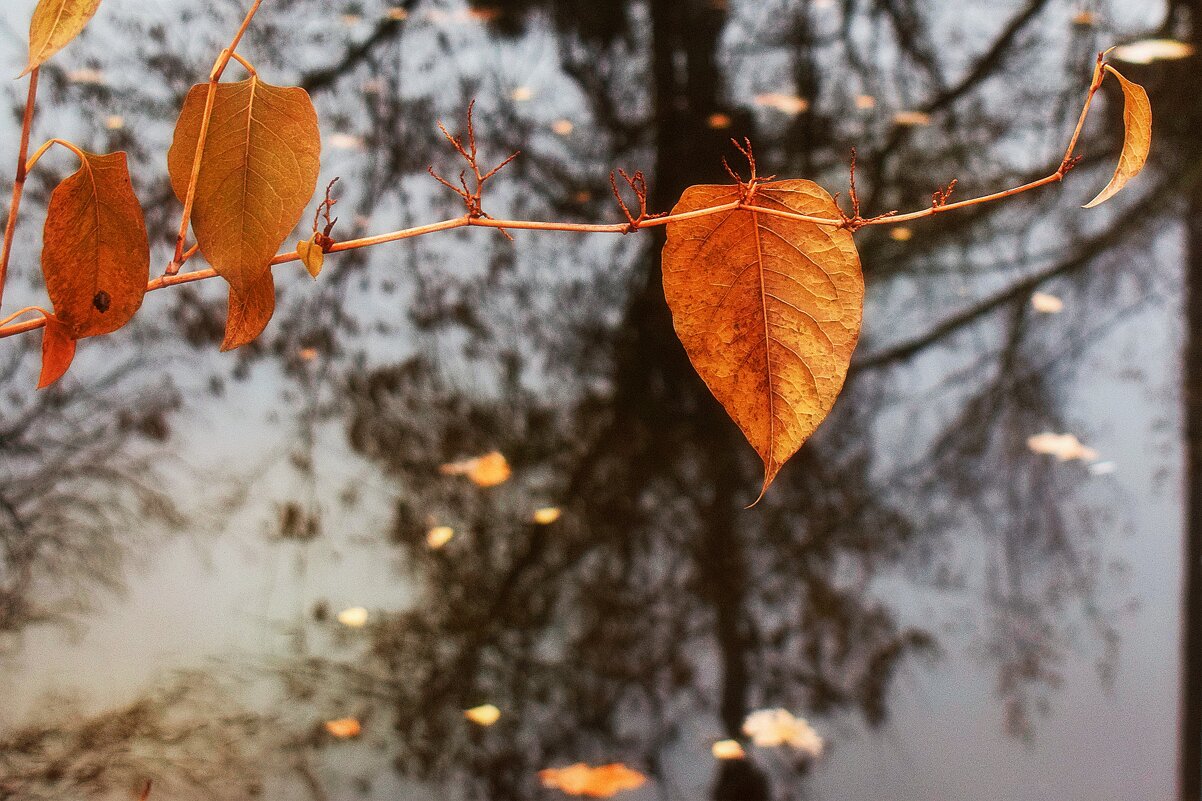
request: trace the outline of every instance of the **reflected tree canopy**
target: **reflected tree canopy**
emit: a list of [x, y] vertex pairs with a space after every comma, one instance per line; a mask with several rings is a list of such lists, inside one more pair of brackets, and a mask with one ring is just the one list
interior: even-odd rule
[[[1109, 212], [1081, 213], [1077, 199], [1105, 182], [1119, 147], [1119, 104], [1107, 102], [1066, 185], [895, 231], [865, 230], [857, 236], [870, 290], [865, 334], [836, 410], [752, 511], [761, 471], [754, 453], [699, 379], [674, 335], [659, 278], [660, 231], [607, 240], [516, 233], [516, 243], [470, 231], [331, 258], [316, 287], [289, 278], [267, 337], [213, 369], [212, 394], [275, 362], [292, 467], [314, 493], [319, 432], [334, 429], [384, 478], [393, 515], [386, 536], [415, 595], [412, 605], [375, 615], [361, 637], [271, 664], [289, 706], [321, 716], [350, 707], [388, 733], [374, 745], [400, 775], [482, 799], [538, 797], [537, 770], [554, 764], [621, 760], [651, 775], [667, 798], [683, 797], [709, 741], [740, 736], [748, 712], [778, 705], [821, 721], [885, 722], [898, 671], [921, 668], [947, 648], [942, 622], [921, 620], [893, 599], [898, 586], [949, 596], [980, 624], [967, 636], [994, 678], [1001, 727], [1029, 739], [1055, 703], [1063, 660], [1084, 651], [1106, 671], [1116, 657], [1118, 600], [1096, 539], [1122, 523], [1123, 508], [1088, 486], [1084, 467], [1058, 464], [1026, 447], [1030, 434], [1073, 428], [1069, 381], [1090, 347], [1130, 315], [1175, 296], [1173, 254], [1147, 253], [1157, 235], [1174, 230], [1198, 161], [1191, 127], [1166, 124], [1152, 170]], [[1196, 40], [1197, 10], [1183, 1], [1141, 30], [1111, 28], [1105, 2], [1086, 21], [1076, 3], [1035, 0], [973, 18], [909, 0], [734, 2], [703, 0], [473, 2], [469, 8], [365, 2], [335, 10], [296, 0], [267, 4], [257, 22], [255, 60], [311, 90], [325, 126], [328, 173], [342, 176], [340, 239], [457, 214], [424, 170], [449, 163], [432, 122], [456, 120], [474, 96], [481, 139], [494, 155], [523, 150], [485, 207], [508, 216], [616, 221], [608, 174], [615, 167], [647, 171], [654, 210], [668, 210], [688, 185], [724, 181], [730, 137], [751, 137], [763, 171], [844, 187], [849, 147], [857, 146], [867, 209], [922, 209], [953, 178], [963, 198], [1018, 184], [1056, 170], [1100, 47], [1152, 32]], [[53, 576], [78, 593], [121, 580], [121, 514], [178, 515], [140, 476], [162, 453], [136, 443], [165, 436], [174, 393], [150, 388], [135, 404], [76, 388], [27, 399], [19, 355], [3, 378], [11, 402], [0, 415], [0, 477], [0, 631], [17, 630], [62, 606], [35, 590]], [[115, 76], [128, 69], [135, 92], [75, 85], [48, 70], [65, 108], [111, 102], [139, 124], [126, 130], [168, 131], [179, 99], [213, 54], [242, 3], [185, 11], [172, 29], [121, 20], [135, 47], [133, 67], [93, 57]], [[705, 782], [714, 800], [802, 798], [810, 761], [753, 754], [751, 760], [723, 762]], [[135, 148], [151, 229], [165, 245], [174, 226], [158, 136], [94, 131], [100, 144]], [[182, 288], [150, 329], [184, 326], [190, 347], [219, 342], [224, 309], [214, 293]], [[302, 730], [276, 746], [315, 799], [343, 774], [307, 764], [329, 739]], [[515, 478], [492, 490], [439, 474], [439, 465], [496, 449], [510, 460]], [[1158, 107], [1198, 113], [1181, 73], [1194, 61], [1136, 68]], [[493, 702], [504, 716], [488, 730], [464, 726], [463, 709]], [[1067, 309], [1053, 319], [1031, 309], [1032, 291], [1055, 291]], [[457, 531], [446, 548], [430, 550], [425, 533], [435, 523]], [[564, 514], [550, 526], [532, 522], [532, 510], [552, 504]], [[82, 486], [124, 499], [98, 513]], [[770, 94], [806, 100], [805, 111], [781, 111]], [[44, 771], [20, 786], [67, 787]], [[284, 528], [318, 538], [321, 526], [295, 520]], [[107, 788], [79, 781], [74, 791], [102, 798]], [[284, 508], [310, 510], [314, 499], [299, 494]]]

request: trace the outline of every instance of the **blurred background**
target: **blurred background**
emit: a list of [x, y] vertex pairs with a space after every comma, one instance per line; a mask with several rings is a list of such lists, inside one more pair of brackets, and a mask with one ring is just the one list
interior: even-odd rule
[[[578, 762], [624, 764], [650, 778], [629, 801], [812, 799], [1198, 800], [1202, 753], [1202, 573], [1202, 453], [1202, 104], [1197, 95], [1202, 2], [1127, 0], [519, 0], [476, 2], [267, 0], [240, 50], [270, 83], [306, 86], [322, 117], [324, 183], [338, 176], [335, 238], [346, 239], [457, 216], [462, 205], [425, 173], [459, 169], [434, 124], [460, 129], [471, 98], [486, 162], [522, 150], [484, 199], [494, 216], [616, 223], [609, 171], [643, 169], [660, 212], [693, 183], [722, 182], [732, 136], [752, 138], [763, 173], [809, 178], [846, 193], [848, 150], [857, 146], [865, 212], [923, 208], [954, 177], [960, 199], [1040, 178], [1058, 167], [1099, 50], [1122, 43], [1115, 65], [1149, 89], [1157, 119], [1150, 168], [1119, 197], [1097, 210], [1080, 209], [1109, 179], [1122, 138], [1121, 97], [1107, 85], [1082, 139], [1083, 163], [1059, 186], [905, 227], [866, 229], [857, 235], [868, 286], [864, 334], [836, 410], [756, 508], [760, 461], [696, 376], [672, 331], [659, 280], [660, 230], [625, 236], [462, 230], [331, 257], [316, 284], [295, 264], [276, 269], [280, 308], [255, 345], [220, 355], [226, 292], [215, 280], [153, 293], [130, 328], [81, 345], [74, 369], [57, 388], [35, 393], [39, 336], [0, 342], [0, 799], [127, 799], [152, 778], [154, 799], [553, 799], [537, 772]], [[62, 136], [91, 151], [128, 150], [159, 270], [168, 261], [180, 210], [166, 179], [166, 151], [181, 100], [237, 28], [246, 0], [106, 0], [85, 34], [45, 67], [33, 140]], [[57, 150], [30, 177], [10, 275], [7, 311], [43, 299], [37, 256], [48, 193], [76, 164]], [[748, 713], [778, 706], [806, 719], [826, 741], [822, 756], [751, 744], [741, 731]], [[33, 0], [9, 0], [0, 11], [0, 74], [20, 72]], [[0, 129], [0, 193], [11, 189], [25, 81], [8, 82]], [[444, 474], [439, 467], [497, 451], [510, 469], [493, 476]], [[1072, 434], [1083, 446], [1057, 456], [1039, 434]], [[464, 711], [491, 703], [502, 715], [488, 727], [464, 718]], [[712, 744], [739, 738], [745, 759], [716, 759]]]

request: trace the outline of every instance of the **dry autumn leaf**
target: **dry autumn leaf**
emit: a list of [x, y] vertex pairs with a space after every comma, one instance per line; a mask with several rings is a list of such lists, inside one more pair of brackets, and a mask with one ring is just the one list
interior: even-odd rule
[[1119, 81], [1124, 95], [1124, 140], [1118, 164], [1110, 183], [1083, 208], [1095, 207], [1118, 193], [1126, 184], [1141, 171], [1147, 159], [1151, 145], [1152, 112], [1149, 98], [1143, 87], [1128, 80], [1112, 67], [1106, 64], [1105, 69]]
[[76, 350], [76, 340], [72, 338], [66, 328], [53, 316], [48, 316], [44, 328], [42, 346], [42, 365], [37, 388], [41, 389], [49, 386], [58, 381], [68, 370], [73, 360]]
[[338, 622], [343, 625], [352, 628], [361, 628], [368, 622], [369, 614], [367, 609], [363, 607], [350, 607], [338, 613], [337, 618]]
[[[315, 189], [319, 170], [320, 142], [316, 112], [304, 89], [275, 87], [253, 77], [237, 83], [218, 84], [194, 197], [191, 222], [200, 249], [214, 269], [244, 295], [270, 270], [271, 259], [296, 226]], [[185, 100], [167, 159], [173, 189], [181, 201], [187, 197], [206, 101], [208, 84], [194, 86]]]
[[[765, 465], [764, 491], [780, 469], [829, 413], [843, 384], [860, 331], [864, 286], [858, 255], [849, 231], [747, 210], [733, 211], [669, 223], [663, 258], [663, 283], [676, 331], [698, 373], [759, 454]], [[804, 179], [765, 183], [757, 189], [753, 203], [767, 209], [838, 219], [840, 214], [832, 198], [817, 185]], [[672, 212], [677, 214], [738, 201], [738, 189], [731, 186], [695, 186], [687, 190]]]
[[723, 760], [741, 760], [746, 758], [745, 750], [737, 740], [729, 739], [714, 742], [711, 747], [712, 754], [716, 759]]
[[482, 456], [441, 465], [439, 469], [443, 475], [461, 475], [466, 476], [475, 484], [482, 487], [492, 487], [502, 484], [511, 477], [511, 469], [504, 455], [497, 451], [493, 451]]
[[249, 343], [260, 335], [272, 317], [275, 305], [275, 292], [273, 274], [268, 270], [257, 281], [244, 291], [230, 284], [227, 321], [225, 335], [221, 347], [221, 351], [228, 351]]
[[315, 279], [320, 275], [324, 262], [324, 251], [316, 241], [318, 234], [314, 234], [310, 239], [298, 242], [296, 249], [298, 256], [311, 276]]
[[116, 331], [131, 319], [142, 303], [149, 271], [149, 245], [142, 210], [132, 188], [125, 152], [101, 155], [79, 151], [81, 167], [57, 186], [48, 205], [41, 262], [46, 285], [58, 319], [74, 339]]
[[639, 772], [618, 763], [594, 767], [580, 762], [563, 768], [546, 769], [539, 772], [539, 777], [544, 787], [560, 790], [569, 795], [601, 798], [610, 797], [620, 792], [640, 788], [646, 781], [646, 777]]
[[759, 747], [777, 747], [786, 745], [817, 758], [823, 753], [824, 741], [804, 719], [795, 716], [787, 710], [778, 708], [755, 711], [749, 714], [743, 725], [743, 731]]
[[1054, 456], [1061, 461], [1079, 460], [1087, 462], [1097, 460], [1099, 456], [1098, 452], [1094, 449], [1084, 445], [1076, 436], [1070, 433], [1060, 434], [1053, 432], [1044, 432], [1028, 438], [1027, 443], [1029, 449], [1038, 454]]
[[362, 727], [360, 723], [356, 718], [349, 717], [326, 721], [323, 725], [327, 732], [333, 736], [340, 739], [350, 739], [359, 736], [362, 731]]
[[454, 529], [448, 526], [435, 526], [428, 530], [426, 536], [426, 540], [428, 547], [434, 550], [440, 549], [448, 543], [454, 536]]
[[493, 725], [501, 718], [501, 712], [494, 704], [484, 704], [464, 711], [465, 718], [471, 722], [484, 727], [488, 727]]
[[20, 75], [25, 75], [45, 62], [74, 39], [84, 28], [98, 10], [101, 0], [41, 0], [35, 9], [30, 25], [29, 63]]

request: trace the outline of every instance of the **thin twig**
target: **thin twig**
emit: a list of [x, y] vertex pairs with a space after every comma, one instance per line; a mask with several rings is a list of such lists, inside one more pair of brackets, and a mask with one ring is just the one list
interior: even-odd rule
[[22, 131], [18, 155], [18, 161], [10, 206], [5, 228], [2, 249], [0, 253], [0, 306], [2, 303], [6, 276], [15, 234], [16, 225], [27, 173], [26, 162], [33, 118], [35, 111], [38, 82], [40, 69], [35, 67], [30, 73], [27, 99], [23, 114]]
[[[474, 215], [469, 203], [468, 213], [461, 217], [379, 235], [333, 244], [328, 251], [334, 253], [358, 249], [433, 233], [467, 227], [484, 227], [500, 229], [625, 234], [631, 232], [632, 216], [623, 202], [627, 218], [627, 222], [612, 224], [590, 224], [494, 219], [480, 212]], [[893, 214], [860, 220], [856, 228], [871, 225], [900, 223], [1006, 198], [1061, 180], [1080, 161], [1074, 151], [1093, 99], [1105, 74], [1101, 55], [1080, 117], [1060, 167], [1051, 175], [1014, 188], [959, 202], [932, 206], [924, 210], [901, 215]], [[752, 210], [756, 213], [836, 228], [854, 229], [847, 217], [836, 219], [812, 216], [760, 206], [753, 202], [755, 189], [770, 178], [759, 178], [749, 142], [735, 144], [749, 162], [752, 177], [746, 182], [731, 170], [741, 194], [749, 198], [688, 212], [648, 217], [638, 223], [635, 230], [659, 226], [736, 210]], [[166, 274], [149, 282], [146, 289], [152, 291], [179, 284], [189, 283], [214, 277], [218, 274], [211, 268], [178, 275]], [[0, 324], [0, 339], [44, 327], [45, 317], [19, 323]], [[461, 155], [474, 161], [476, 154], [474, 133], [469, 123], [469, 141], [465, 147], [460, 137], [443, 132]], [[299, 260], [299, 255], [293, 251], [277, 255], [271, 262], [272, 266]], [[485, 181], [511, 160], [513, 156], [484, 175], [472, 167], [478, 176], [477, 193]], [[435, 174], [439, 180], [462, 196], [479, 198], [465, 184], [462, 191]], [[198, 249], [194, 246], [186, 253], [190, 257]], [[953, 183], [942, 192], [950, 194]], [[857, 201], [853, 197], [853, 212]]]

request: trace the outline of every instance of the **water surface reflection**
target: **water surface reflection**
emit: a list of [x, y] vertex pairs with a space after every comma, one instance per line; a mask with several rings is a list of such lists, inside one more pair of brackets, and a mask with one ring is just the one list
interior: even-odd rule
[[[1114, 163], [1118, 107], [1106, 103], [1083, 164], [1064, 188], [912, 227], [906, 240], [869, 230], [859, 237], [871, 295], [854, 374], [833, 415], [754, 510], [760, 464], [687, 363], [661, 299], [657, 233], [612, 239], [519, 234], [516, 244], [473, 230], [330, 259], [320, 282], [283, 275], [280, 311], [263, 341], [232, 356], [218, 356], [223, 298], [209, 286], [155, 294], [136, 329], [92, 346], [78, 378], [59, 394], [30, 395], [32, 360], [12, 347], [0, 424], [3, 684], [19, 702], [0, 719], [0, 798], [125, 797], [152, 777], [164, 798], [542, 798], [538, 770], [579, 761], [627, 763], [653, 779], [629, 798], [1097, 798], [1172, 794], [1178, 497], [1153, 479], [1175, 470], [1175, 312], [1181, 260], [1175, 203], [1196, 170], [1197, 148], [1167, 124], [1159, 162], [1116, 212], [1085, 215], [1077, 207]], [[323, 117], [326, 177], [342, 176], [342, 238], [456, 214], [424, 168], [451, 164], [433, 125], [477, 99], [481, 138], [495, 154], [523, 150], [488, 207], [511, 217], [616, 220], [607, 173], [617, 166], [648, 172], [654, 209], [668, 209], [686, 185], [721, 180], [730, 136], [751, 136], [765, 171], [843, 186], [848, 147], [859, 146], [869, 209], [918, 208], [953, 177], [965, 198], [1054, 170], [1099, 45], [1152, 32], [1165, 17], [1140, 3], [1099, 3], [1085, 25], [1074, 2], [965, 3], [953, 10], [887, 0], [777, 3], [553, 0], [393, 6], [370, 1], [326, 10], [304, 2], [267, 2], [246, 49], [266, 76], [308, 86]], [[44, 124], [76, 125], [81, 144], [130, 147], [163, 262], [175, 214], [161, 166], [175, 106], [238, 17], [239, 2], [193, 8], [114, 1], [62, 64], [102, 70], [103, 82], [83, 84], [50, 69]], [[829, 741], [822, 760], [749, 746], [749, 760], [714, 762], [711, 742], [740, 737], [745, 716], [767, 706], [804, 714]], [[1074, 430], [1121, 468], [1112, 476], [1030, 452], [1028, 436]], [[514, 475], [492, 489], [440, 473], [440, 465], [498, 450]], [[1135, 68], [1159, 107], [1195, 111], [1178, 87], [1187, 64]], [[486, 703], [502, 710], [495, 726], [472, 726], [462, 712]], [[1031, 308], [1032, 291], [1055, 293], [1066, 307], [1054, 317]], [[1198, 19], [1181, 3], [1169, 34], [1191, 37]], [[354, 717], [362, 732], [343, 740], [321, 724]], [[69, 611], [79, 642], [62, 641], [53, 625]], [[337, 611], [365, 607], [366, 626], [340, 624]], [[436, 550], [426, 537], [436, 525], [455, 533]], [[562, 510], [550, 524], [531, 519], [544, 506]], [[33, 189], [32, 220], [50, 173]]]

